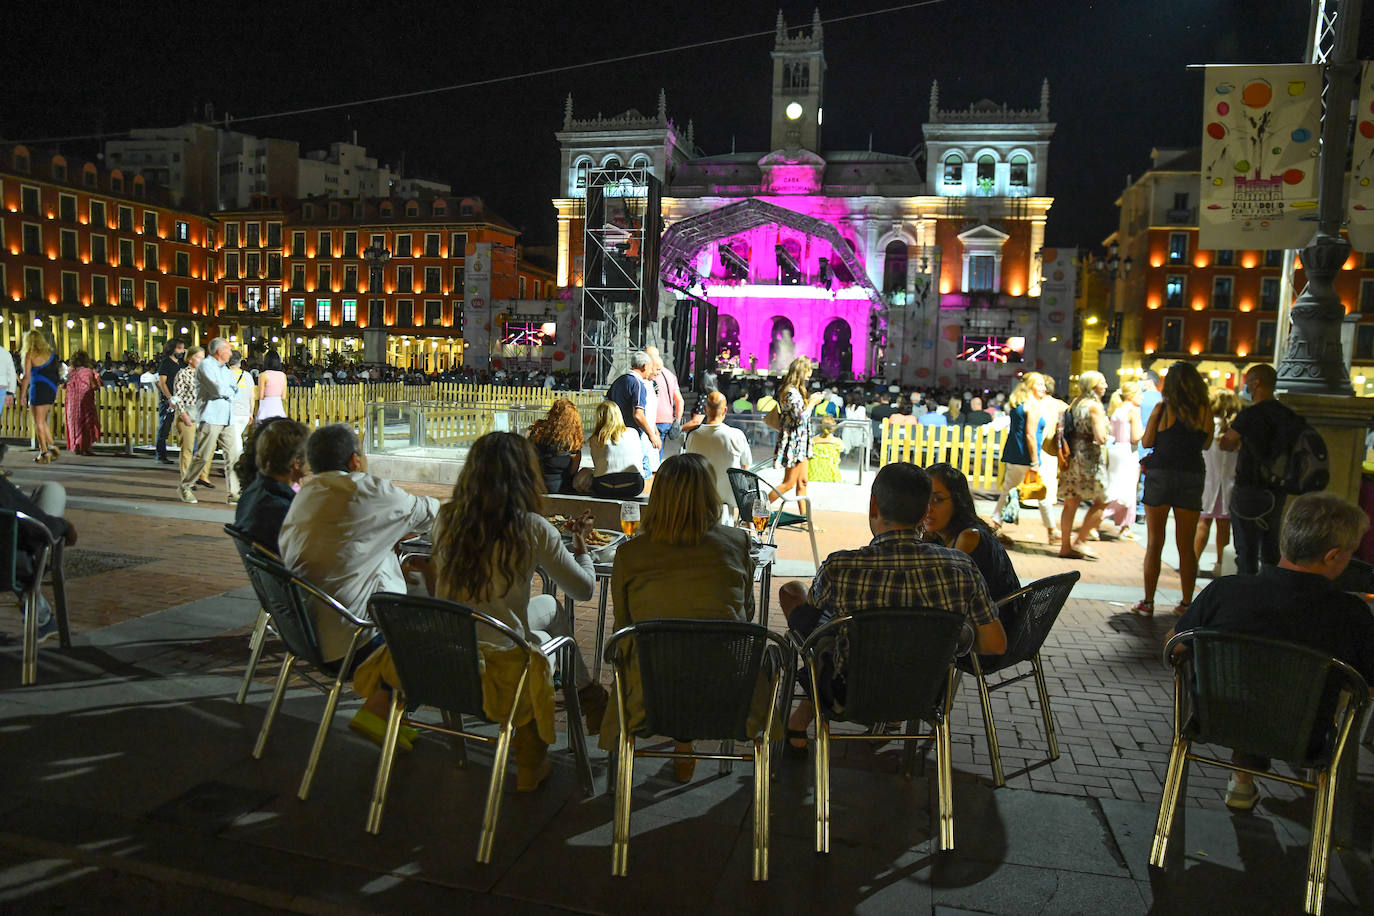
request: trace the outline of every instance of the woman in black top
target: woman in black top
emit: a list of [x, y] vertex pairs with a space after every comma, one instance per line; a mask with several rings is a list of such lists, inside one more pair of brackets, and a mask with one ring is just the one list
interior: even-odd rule
[[[980, 571], [995, 601], [1021, 588], [1019, 578], [1007, 553], [989, 526], [978, 516], [965, 475], [950, 464], [940, 463], [928, 467], [932, 488], [928, 512], [923, 522], [926, 539], [968, 554]], [[999, 617], [1008, 633], [1012, 631], [1011, 625], [1023, 611], [1020, 601], [999, 608]]]
[[1211, 442], [1213, 431], [1208, 388], [1195, 368], [1186, 362], [1177, 362], [1166, 372], [1161, 401], [1153, 410], [1140, 444], [1154, 451], [1144, 459], [1145, 477], [1143, 492], [1147, 529], [1146, 557], [1144, 564], [1144, 599], [1131, 608], [1133, 613], [1152, 616], [1169, 511], [1173, 509], [1182, 597], [1174, 613], [1184, 613], [1191, 600], [1197, 574], [1197, 557], [1193, 541], [1201, 510], [1205, 476], [1203, 452]]
[[532, 424], [527, 437], [538, 454], [546, 491], [551, 494], [570, 494], [575, 492], [572, 487], [572, 479], [579, 468], [584, 437], [580, 414], [572, 402], [560, 397], [551, 406], [546, 416]]

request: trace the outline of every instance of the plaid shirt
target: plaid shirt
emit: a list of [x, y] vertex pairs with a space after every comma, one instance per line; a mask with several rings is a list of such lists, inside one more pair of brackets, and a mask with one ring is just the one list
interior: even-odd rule
[[[975, 628], [1000, 619], [984, 579], [970, 557], [962, 552], [922, 541], [914, 529], [883, 532], [862, 548], [832, 552], [820, 566], [808, 596], [811, 604], [837, 619], [866, 609], [923, 607], [964, 614]], [[843, 646], [837, 657], [837, 672], [843, 670]]]

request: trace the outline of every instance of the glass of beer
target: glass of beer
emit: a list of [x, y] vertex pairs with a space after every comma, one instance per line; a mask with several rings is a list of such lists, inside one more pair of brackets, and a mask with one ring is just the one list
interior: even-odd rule
[[638, 502], [621, 502], [621, 519], [620, 524], [622, 532], [628, 537], [633, 537], [637, 530], [640, 518], [640, 507]]
[[759, 500], [755, 505], [753, 509], [752, 521], [755, 531], [761, 534], [767, 526], [770, 516], [767, 504]]

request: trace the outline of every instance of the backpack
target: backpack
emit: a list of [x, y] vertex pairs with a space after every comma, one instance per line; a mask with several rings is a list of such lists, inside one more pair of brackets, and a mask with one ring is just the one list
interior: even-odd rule
[[1073, 407], [1077, 402], [1077, 398], [1060, 416], [1056, 434], [1056, 448], [1061, 466], [1067, 466], [1072, 454], [1072, 439], [1075, 429], [1075, 423], [1073, 415]]
[[1324, 490], [1330, 481], [1330, 466], [1327, 446], [1321, 435], [1308, 422], [1298, 419], [1298, 425], [1292, 427], [1275, 455], [1258, 463], [1261, 480], [1266, 487], [1294, 495]]

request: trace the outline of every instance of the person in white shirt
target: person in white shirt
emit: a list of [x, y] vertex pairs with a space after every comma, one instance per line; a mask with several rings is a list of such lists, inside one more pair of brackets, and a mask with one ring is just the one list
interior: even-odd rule
[[721, 524], [731, 524], [730, 509], [736, 505], [727, 474], [729, 468], [748, 469], [753, 462], [752, 453], [745, 435], [741, 430], [724, 425], [724, 420], [728, 406], [725, 397], [718, 392], [711, 392], [706, 399], [706, 418], [702, 425], [688, 437], [685, 452], [703, 455], [710, 463], [714, 472], [717, 492], [722, 502]]
[[241, 443], [244, 433], [252, 418], [256, 387], [251, 373], [243, 367], [241, 354], [234, 350], [227, 365], [235, 380], [237, 391], [233, 401], [231, 414], [233, 435]]
[[0, 351], [0, 409], [2, 409], [16, 393], [18, 383], [14, 357], [10, 350]]
[[644, 480], [642, 472], [643, 451], [639, 437], [625, 427], [621, 409], [614, 401], [604, 400], [597, 407], [595, 428], [586, 442], [593, 462], [590, 490], [596, 497], [616, 499], [630, 499], [638, 496], [643, 492]]
[[[436, 498], [414, 496], [383, 479], [368, 474], [358, 440], [350, 428], [338, 423], [315, 431], [307, 442], [306, 455], [313, 475], [303, 482], [282, 524], [278, 545], [285, 566], [336, 599], [357, 617], [367, 618], [367, 602], [376, 591], [405, 593], [408, 586], [393, 546], [409, 534], [430, 531], [440, 506]], [[331, 610], [318, 609], [315, 620], [322, 656], [329, 660], [341, 659], [352, 637], [350, 628]], [[390, 695], [383, 689], [371, 694], [350, 727], [380, 744]]]

